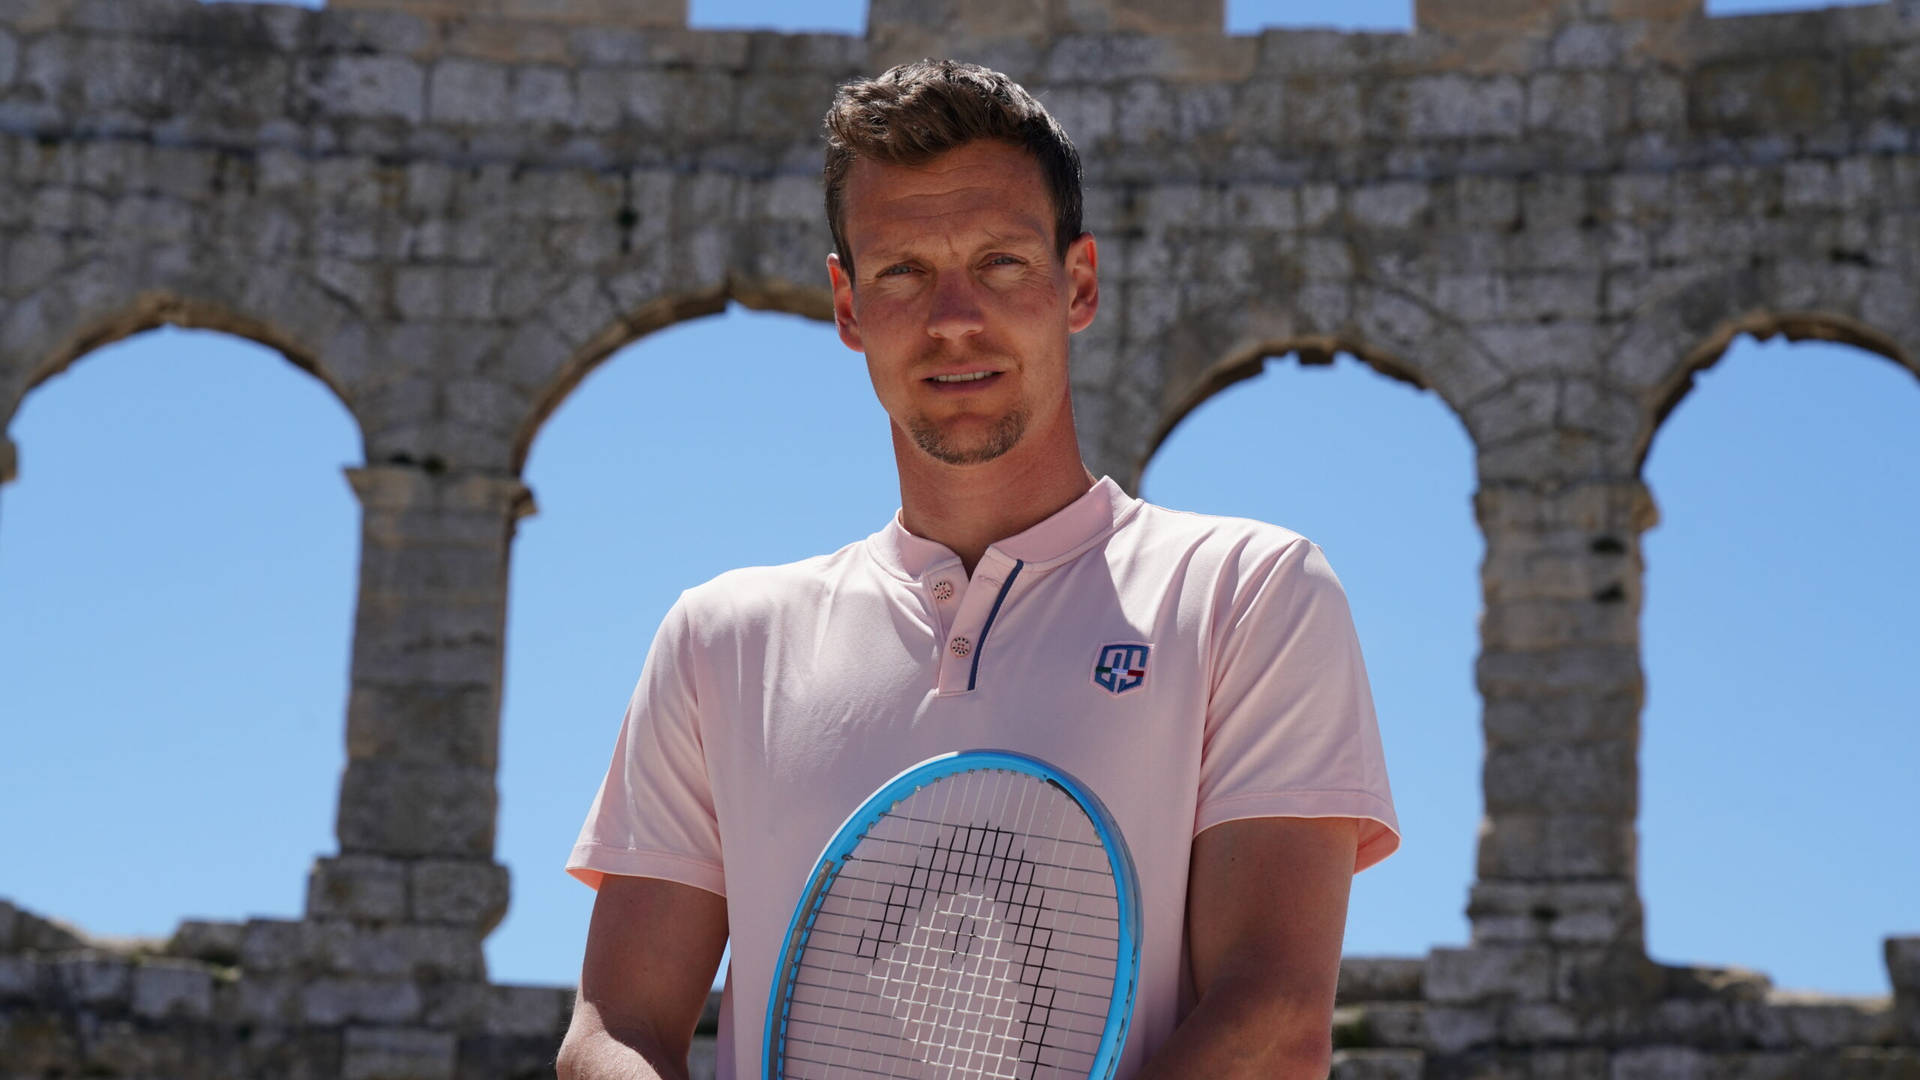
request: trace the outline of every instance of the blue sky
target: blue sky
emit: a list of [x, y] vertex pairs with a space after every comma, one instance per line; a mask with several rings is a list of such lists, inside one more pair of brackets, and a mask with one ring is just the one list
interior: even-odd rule
[[[21, 479], [0, 490], [0, 676], [8, 752], [0, 761], [1, 896], [107, 934], [165, 935], [183, 917], [298, 916], [311, 859], [333, 852], [359, 513], [339, 470], [360, 460], [352, 420], [323, 387], [266, 349], [218, 335], [166, 330], [100, 349], [29, 396], [8, 431], [21, 450]], [[1641, 880], [1656, 957], [1757, 966], [1788, 987], [1884, 994], [1879, 938], [1919, 930], [1920, 861], [1910, 855], [1920, 731], [1911, 682], [1920, 551], [1920, 382], [1884, 360], [1842, 347], [1740, 342], [1667, 420], [1646, 466], [1664, 521], [1648, 537]], [[619, 717], [656, 623], [680, 589], [734, 565], [783, 561], [834, 548], [877, 527], [898, 503], [885, 426], [860, 364], [821, 323], [740, 310], [660, 331], [622, 351], [585, 381], [541, 431], [525, 471], [541, 512], [523, 523], [512, 561], [498, 855], [514, 872], [514, 908], [487, 948], [498, 981], [572, 982], [591, 895], [558, 870], [609, 755]], [[1481, 543], [1471, 517], [1472, 461], [1464, 432], [1438, 400], [1343, 359], [1329, 370], [1281, 361], [1196, 410], [1149, 466], [1143, 494], [1170, 506], [1271, 519], [1315, 538], [1346, 582], [1372, 674], [1407, 845], [1356, 882], [1348, 951], [1408, 955], [1467, 940], [1463, 909], [1480, 806], [1478, 704], [1471, 682]], [[756, 22], [695, 2], [695, 22]]]

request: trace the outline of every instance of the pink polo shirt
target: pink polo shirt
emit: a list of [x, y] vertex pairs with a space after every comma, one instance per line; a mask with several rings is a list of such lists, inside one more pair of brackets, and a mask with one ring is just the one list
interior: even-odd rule
[[1387, 856], [1400, 842], [1370, 692], [1343, 589], [1318, 547], [1291, 531], [1257, 522], [1172, 511], [1139, 501], [1107, 479], [1039, 525], [990, 547], [969, 579], [954, 553], [893, 523], [836, 553], [782, 566], [735, 570], [684, 593], [665, 618], [633, 693], [608, 771], [568, 862], [569, 872], [596, 889], [604, 873], [664, 878], [725, 896], [733, 951], [719, 1018], [719, 1080], [758, 1076], [766, 999], [784, 932], [813, 864], [834, 830], [869, 793], [904, 768], [940, 753], [975, 748], [1009, 748], [1053, 763], [1092, 788], [1117, 820], [1140, 876], [1143, 939], [1136, 1009], [1119, 1077], [1130, 1077], [1171, 1032], [1193, 996], [1184, 985], [1184, 910], [1191, 840], [1202, 830], [1229, 820], [1267, 816], [1360, 818], [1357, 872]]

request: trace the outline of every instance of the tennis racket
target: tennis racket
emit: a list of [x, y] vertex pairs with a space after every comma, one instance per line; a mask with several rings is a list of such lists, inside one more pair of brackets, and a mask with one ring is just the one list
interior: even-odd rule
[[790, 922], [771, 989], [763, 1044], [765, 1080], [855, 1080], [871, 1076], [928, 1080], [1108, 1080], [1116, 1069], [1129, 1025], [1138, 967], [1139, 904], [1136, 874], [1122, 836], [1099, 799], [1074, 779], [1038, 760], [1009, 752], [984, 750], [942, 755], [906, 770], [866, 799], [826, 845]]

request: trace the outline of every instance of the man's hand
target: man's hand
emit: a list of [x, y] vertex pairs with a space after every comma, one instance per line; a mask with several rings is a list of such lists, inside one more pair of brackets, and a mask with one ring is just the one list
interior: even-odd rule
[[1353, 819], [1258, 818], [1226, 822], [1202, 832], [1194, 841], [1189, 881], [1187, 932], [1192, 975], [1198, 996], [1197, 1005], [1135, 1080], [1230, 1080], [1236, 1078], [1324, 1080], [1329, 1071], [1331, 1019], [1359, 828]]
[[592, 914], [576, 1007], [556, 1063], [560, 1080], [685, 1080], [692, 1035], [726, 942], [728, 929], [725, 899], [711, 892], [668, 881], [608, 874], [601, 883]]

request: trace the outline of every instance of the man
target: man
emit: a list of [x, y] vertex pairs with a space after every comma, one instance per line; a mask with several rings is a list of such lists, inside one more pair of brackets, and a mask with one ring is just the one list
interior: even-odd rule
[[1068, 338], [1092, 323], [1100, 303], [1097, 244], [1081, 229], [1078, 155], [1032, 96], [998, 73], [952, 62], [920, 62], [842, 88], [828, 116], [827, 201], [836, 252], [827, 259], [840, 338], [866, 358], [874, 389], [890, 418], [903, 507], [886, 529], [830, 555], [787, 566], [734, 571], [682, 595], [657, 636], [569, 870], [598, 889], [576, 1012], [558, 1063], [563, 1077], [683, 1077], [692, 1030], [729, 932], [733, 948], [720, 1022], [719, 1076], [756, 1076], [766, 998], [784, 929], [817, 853], [853, 806], [899, 770], [938, 753], [986, 746], [1017, 750], [1049, 761], [1090, 786], [1114, 815], [1140, 873], [1143, 919], [1140, 983], [1121, 1078], [1323, 1077], [1350, 877], [1399, 843], [1369, 691], [1343, 592], [1316, 546], [1276, 526], [1160, 510], [1091, 475], [1080, 460], [1069, 395]]

